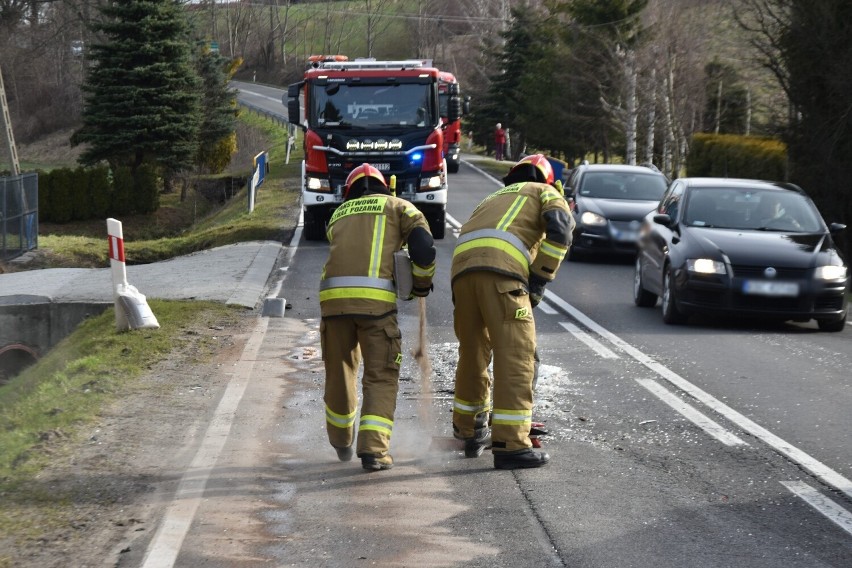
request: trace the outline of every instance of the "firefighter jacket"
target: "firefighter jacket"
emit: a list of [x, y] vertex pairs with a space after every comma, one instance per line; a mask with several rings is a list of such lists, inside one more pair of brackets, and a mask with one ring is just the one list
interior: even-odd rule
[[[423, 214], [408, 201], [386, 194], [368, 194], [346, 201], [334, 211], [328, 226], [329, 255], [321, 276], [320, 299], [322, 317], [349, 316], [380, 317], [396, 311], [396, 291], [393, 279], [393, 254], [405, 245], [413, 231], [423, 229], [428, 238], [411, 240], [409, 252], [412, 258], [413, 284], [415, 290], [425, 291], [424, 296], [431, 289], [435, 266], [431, 234]], [[417, 259], [428, 259], [428, 264], [422, 261]]]
[[546, 283], [554, 279], [571, 242], [574, 221], [564, 197], [558, 190], [547, 184], [531, 182], [520, 182], [508, 186], [493, 193], [479, 204], [469, 220], [462, 227], [454, 253], [452, 265], [452, 280], [466, 272], [474, 270], [491, 270], [528, 283], [532, 274]]

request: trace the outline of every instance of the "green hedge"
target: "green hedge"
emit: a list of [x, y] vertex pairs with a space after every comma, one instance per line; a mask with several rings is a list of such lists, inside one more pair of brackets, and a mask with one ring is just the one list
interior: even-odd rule
[[690, 177], [729, 177], [783, 181], [787, 181], [787, 151], [784, 143], [776, 139], [765, 137], [700, 133], [694, 135], [686, 163], [687, 173]]
[[91, 168], [59, 168], [46, 172], [39, 172], [39, 220], [46, 222], [63, 223], [131, 214], [150, 214], [159, 208], [159, 180], [154, 169], [150, 167], [138, 168], [135, 173], [126, 167], [119, 168], [114, 172], [104, 166]]

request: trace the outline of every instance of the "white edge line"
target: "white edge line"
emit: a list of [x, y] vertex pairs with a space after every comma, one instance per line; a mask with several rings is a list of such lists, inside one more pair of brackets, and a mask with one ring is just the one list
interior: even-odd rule
[[504, 185], [502, 181], [468, 161], [464, 161], [465, 164], [473, 169], [482, 175], [488, 178], [494, 182], [498, 185], [502, 187]]
[[572, 334], [576, 338], [591, 348], [601, 357], [607, 359], [616, 359], [620, 358], [618, 355], [603, 345], [588, 334], [581, 330], [573, 324], [566, 322], [559, 322], [559, 325]]
[[781, 481], [780, 483], [793, 493], [852, 536], [852, 514], [832, 500], [827, 498], [818, 491], [806, 483], [798, 481]]
[[655, 380], [651, 379], [635, 379], [639, 384], [648, 390], [666, 404], [722, 443], [729, 446], [749, 444], [730, 432], [671, 392], [666, 389]]
[[836, 472], [809, 455], [795, 447], [738, 412], [729, 407], [714, 397], [654, 360], [601, 326], [571, 305], [549, 290], [545, 290], [544, 297], [591, 330], [608, 339], [612, 344], [664, 378], [677, 387], [723, 416], [746, 432], [759, 439], [810, 472], [823, 482], [852, 498], [852, 481]]
[[202, 499], [209, 476], [215, 465], [229, 434], [238, 407], [248, 383], [269, 322], [269, 318], [260, 318], [235, 367], [235, 370], [217, 407], [195, 457], [183, 475], [173, 498], [147, 550], [142, 568], [167, 568], [173, 566]]

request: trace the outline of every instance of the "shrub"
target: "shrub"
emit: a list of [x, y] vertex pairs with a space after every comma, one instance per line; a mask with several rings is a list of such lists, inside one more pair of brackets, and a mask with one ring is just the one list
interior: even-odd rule
[[734, 177], [783, 181], [787, 181], [787, 154], [785, 144], [773, 138], [724, 134], [719, 135], [703, 133], [694, 134], [687, 161], [687, 172], [689, 176]]

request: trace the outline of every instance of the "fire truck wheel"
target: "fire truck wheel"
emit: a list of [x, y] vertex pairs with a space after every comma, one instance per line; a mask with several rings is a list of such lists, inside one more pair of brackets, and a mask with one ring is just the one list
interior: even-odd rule
[[314, 212], [310, 209], [305, 209], [304, 214], [304, 234], [306, 239], [310, 241], [320, 241], [326, 239], [324, 217], [320, 212], [319, 214]]
[[446, 217], [445, 211], [439, 211], [428, 217], [430, 232], [432, 233], [433, 239], [443, 239], [445, 235]]

